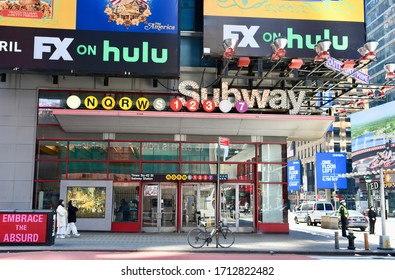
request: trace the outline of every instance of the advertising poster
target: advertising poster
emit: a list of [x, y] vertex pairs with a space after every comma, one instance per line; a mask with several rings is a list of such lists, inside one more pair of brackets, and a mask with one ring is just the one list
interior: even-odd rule
[[300, 191], [301, 187], [301, 164], [300, 160], [296, 160], [294, 161], [288, 162], [287, 176], [288, 180], [288, 191]]
[[381, 168], [386, 169], [391, 169], [395, 168], [395, 157], [393, 153], [395, 142], [395, 113], [394, 109], [395, 101], [380, 106], [374, 107], [368, 110], [363, 110], [357, 113], [351, 115], [352, 156], [353, 162], [353, 172], [364, 172], [376, 170]]
[[359, 58], [356, 50], [365, 43], [364, 8], [364, 2], [357, 0], [333, 1], [328, 0], [306, 1], [260, 0], [241, 1], [233, 0], [204, 0], [204, 48], [212, 55], [222, 55], [224, 51], [223, 40], [230, 38], [238, 41], [235, 49], [237, 56], [268, 56], [272, 54], [270, 45], [277, 37], [284, 37], [288, 39], [288, 43], [286, 49], [288, 57], [313, 57], [315, 53], [314, 48], [317, 42], [323, 39], [329, 39], [332, 43], [330, 50], [331, 55], [337, 58]]
[[77, 0], [0, 0], [0, 26], [22, 27], [31, 28], [42, 28], [65, 29], [76, 30], [76, 14]]
[[154, 184], [149, 184], [144, 186], [144, 196], [157, 196], [158, 194], [158, 187], [160, 187], [156, 184], [152, 185]]
[[21, 0], [17, 1], [9, 0], [0, 0], [0, 40], [3, 44], [0, 52], [1, 68], [8, 71], [39, 72], [49, 72], [53, 74], [73, 74], [139, 77], [166, 77], [173, 78], [179, 76], [179, 47], [180, 43], [178, 21], [178, 0], [61, 0]]
[[106, 194], [106, 187], [67, 187], [67, 202], [72, 200], [78, 209], [77, 216], [79, 218], [105, 218]]
[[334, 189], [336, 183], [336, 189], [347, 189], [347, 178], [340, 178], [339, 175], [347, 173], [346, 168], [346, 153], [333, 153], [316, 153], [316, 179], [317, 189]]

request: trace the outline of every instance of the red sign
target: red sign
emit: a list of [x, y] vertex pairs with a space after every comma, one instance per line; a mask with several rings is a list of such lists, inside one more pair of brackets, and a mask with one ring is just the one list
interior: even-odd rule
[[0, 243], [45, 243], [46, 241], [47, 218], [47, 214], [33, 213], [0, 213], [0, 226], [1, 230], [0, 235]]
[[229, 146], [230, 142], [230, 139], [229, 138], [221, 137], [220, 138], [220, 146]]
[[189, 101], [188, 99], [187, 106], [186, 104], [188, 110], [192, 112], [194, 112], [198, 110], [199, 108], [199, 103], [198, 101], [194, 99], [190, 99]]

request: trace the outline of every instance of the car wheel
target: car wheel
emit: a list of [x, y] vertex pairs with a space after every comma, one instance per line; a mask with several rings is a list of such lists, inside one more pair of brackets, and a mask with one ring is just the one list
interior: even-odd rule
[[298, 218], [296, 217], [295, 216], [294, 220], [296, 224], [299, 224]]
[[317, 226], [317, 222], [314, 222], [313, 225], [316, 226]]
[[362, 231], [365, 231], [366, 229], [366, 227], [360, 227], [361, 232]]

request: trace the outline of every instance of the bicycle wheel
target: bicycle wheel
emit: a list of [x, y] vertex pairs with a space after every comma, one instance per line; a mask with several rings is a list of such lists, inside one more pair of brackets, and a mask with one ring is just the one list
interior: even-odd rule
[[194, 248], [200, 248], [206, 243], [207, 233], [203, 230], [199, 228], [194, 228], [196, 229], [192, 229], [188, 234], [187, 239], [190, 246]]
[[226, 228], [225, 229], [221, 229], [221, 230], [218, 234], [218, 242], [219, 246], [223, 248], [227, 248], [233, 245], [234, 241], [235, 241], [235, 237], [232, 231]]

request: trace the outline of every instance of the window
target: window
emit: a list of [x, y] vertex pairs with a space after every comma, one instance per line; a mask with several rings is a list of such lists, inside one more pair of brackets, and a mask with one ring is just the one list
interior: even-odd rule
[[179, 144], [177, 143], [173, 143], [153, 142], [143, 142], [142, 145], [142, 158], [143, 160], [166, 161], [174, 161], [180, 159], [178, 158], [179, 152]]
[[283, 223], [284, 221], [283, 216], [284, 218], [283, 212], [285, 208], [283, 203], [282, 194], [282, 184], [259, 184], [258, 193], [258, 221], [265, 223]]
[[322, 203], [317, 203], [315, 209], [316, 210], [322, 210], [320, 211], [324, 210], [324, 204]]
[[260, 145], [260, 147], [259, 151], [260, 151], [259, 157], [259, 161], [262, 162], [282, 162], [282, 146], [280, 145], [268, 144], [267, 144]]

